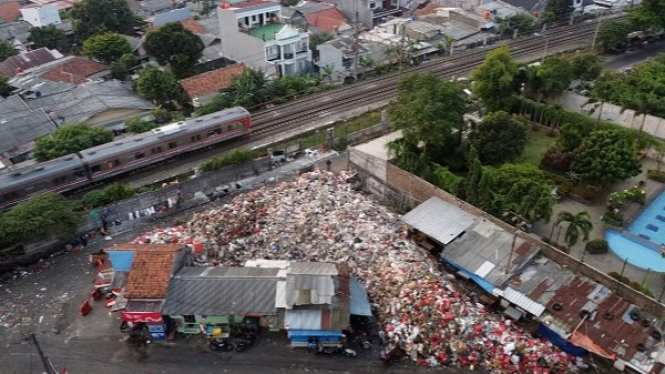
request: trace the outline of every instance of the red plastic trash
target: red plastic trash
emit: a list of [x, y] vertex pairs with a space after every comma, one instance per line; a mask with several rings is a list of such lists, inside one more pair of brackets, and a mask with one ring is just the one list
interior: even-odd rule
[[80, 308], [80, 312], [82, 316], [85, 316], [89, 314], [92, 309], [92, 307], [89, 302], [89, 300], [86, 300], [82, 305]]
[[92, 297], [94, 301], [96, 301], [100, 300], [103, 294], [102, 290], [99, 288], [97, 288], [92, 292], [91, 297]]

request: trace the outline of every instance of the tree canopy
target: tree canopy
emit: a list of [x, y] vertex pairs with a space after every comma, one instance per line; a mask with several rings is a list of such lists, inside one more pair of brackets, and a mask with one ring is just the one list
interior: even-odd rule
[[662, 30], [665, 26], [665, 0], [642, 0], [638, 7], [632, 8], [629, 14], [629, 18], [631, 22], [636, 30], [644, 30], [648, 29], [657, 30]]
[[159, 69], [153, 66], [150, 66], [142, 70], [135, 83], [137, 92], [145, 98], [154, 102], [160, 105], [166, 105], [175, 102], [184, 102], [184, 94], [182, 88], [174, 76], [170, 73]]
[[477, 69], [472, 72], [472, 78], [474, 81], [473, 90], [474, 94], [480, 98], [489, 112], [507, 109], [510, 105], [512, 99], [511, 95], [514, 78], [517, 72], [517, 66], [513, 61], [510, 54], [510, 50], [508, 46], [504, 45], [488, 53], [483, 63]]
[[606, 51], [621, 48], [626, 44], [627, 36], [633, 29], [628, 22], [622, 21], [609, 20], [602, 23], [599, 27], [597, 38], [597, 42], [601, 44], [601, 50]]
[[560, 56], [551, 56], [544, 60], [542, 64], [535, 66], [529, 68], [528, 73], [529, 79], [527, 85], [529, 91], [533, 93], [539, 100], [555, 98], [564, 92], [570, 85], [574, 77], [573, 66], [569, 60]]
[[560, 21], [566, 21], [570, 17], [574, 10], [573, 0], [548, 0], [545, 7], [542, 17], [544, 21], [548, 23]]
[[64, 31], [54, 25], [48, 25], [41, 27], [34, 27], [30, 29], [30, 34], [28, 38], [29, 42], [33, 43], [35, 48], [39, 48], [43, 47], [63, 51], [68, 48], [66, 35]]
[[0, 40], [0, 61], [3, 61], [12, 56], [18, 55], [19, 54], [19, 50], [14, 44], [12, 40]]
[[589, 213], [585, 211], [575, 214], [564, 211], [557, 216], [556, 225], [558, 225], [563, 222], [567, 222], [568, 226], [565, 232], [564, 240], [565, 240], [569, 248], [578, 242], [580, 236], [581, 234], [583, 242], [589, 240], [589, 234], [593, 227]]
[[478, 200], [476, 206], [498, 217], [502, 216], [507, 212], [513, 212], [521, 215], [526, 219], [532, 222], [540, 220], [547, 221], [551, 218], [554, 200], [551, 194], [551, 182], [540, 169], [530, 164], [504, 164], [498, 168], [484, 167], [478, 189]]
[[512, 35], [515, 30], [522, 32], [531, 30], [534, 26], [536, 22], [536, 18], [528, 13], [520, 13], [508, 18], [502, 18], [498, 20], [499, 28], [499, 33], [502, 35]]
[[133, 32], [135, 20], [126, 0], [83, 0], [74, 4], [69, 13], [73, 22], [74, 31], [80, 40], [85, 40], [94, 35], [109, 32], [116, 32], [122, 34], [131, 35]]
[[158, 62], [162, 65], [168, 64], [176, 77], [183, 77], [190, 73], [191, 69], [201, 57], [205, 47], [200, 37], [185, 28], [179, 23], [169, 23], [156, 29], [151, 30], [147, 33], [144, 45], [146, 52], [157, 59]]
[[34, 155], [38, 161], [45, 161], [80, 151], [91, 147], [109, 142], [113, 140], [113, 134], [109, 131], [103, 128], [90, 127], [83, 123], [62, 126], [52, 133], [37, 140]]
[[641, 165], [637, 156], [633, 139], [627, 137], [619, 131], [609, 130], [598, 130], [591, 133], [573, 153], [573, 160], [571, 166], [571, 170], [580, 176], [582, 180], [592, 183], [607, 184], [625, 180], [639, 174], [641, 170]]
[[502, 111], [498, 111], [485, 116], [482, 122], [476, 127], [471, 134], [471, 142], [478, 151], [483, 164], [501, 164], [507, 162], [516, 160], [522, 153], [526, 144], [527, 134], [527, 125], [520, 121], [518, 117], [514, 116]]
[[388, 113], [393, 127], [402, 131], [405, 140], [412, 145], [421, 145], [423, 159], [427, 162], [437, 162], [437, 155], [445, 151], [452, 138], [453, 130], [461, 131], [463, 126], [463, 117], [466, 107], [466, 103], [459, 87], [456, 83], [442, 81], [432, 73], [425, 74], [415, 74], [402, 78], [399, 83], [397, 97], [388, 108]]
[[83, 53], [90, 57], [99, 61], [105, 64], [111, 64], [112, 62], [119, 61], [123, 55], [132, 53], [132, 49], [128, 40], [123, 35], [116, 33], [111, 32], [92, 36], [83, 43]]
[[136, 134], [143, 133], [149, 131], [158, 126], [155, 122], [148, 121], [144, 121], [141, 117], [136, 117], [125, 120], [125, 125], [128, 132]]
[[572, 71], [575, 78], [585, 81], [594, 81], [600, 76], [603, 70], [603, 60], [598, 54], [590, 53], [575, 54], [571, 59]]
[[76, 233], [79, 217], [74, 211], [74, 203], [59, 194], [50, 192], [34, 196], [17, 205], [7, 212], [0, 214], [0, 243], [7, 244], [15, 244], [32, 240], [41, 235], [51, 234], [61, 238], [65, 238]]

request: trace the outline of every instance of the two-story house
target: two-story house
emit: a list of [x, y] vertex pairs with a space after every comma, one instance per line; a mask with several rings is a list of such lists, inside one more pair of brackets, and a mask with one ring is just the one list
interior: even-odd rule
[[408, 8], [411, 4], [411, 0], [339, 0], [338, 5], [339, 10], [351, 21], [357, 21], [370, 29], [379, 24], [385, 22], [388, 16], [400, 16], [404, 12], [408, 12]]
[[281, 76], [307, 72], [310, 68], [311, 62], [308, 33], [280, 22], [281, 16], [281, 7], [279, 3], [262, 0], [253, 0], [234, 4], [222, 3], [217, 12], [220, 27], [222, 54], [225, 58], [244, 64], [252, 68], [263, 70], [269, 76]]

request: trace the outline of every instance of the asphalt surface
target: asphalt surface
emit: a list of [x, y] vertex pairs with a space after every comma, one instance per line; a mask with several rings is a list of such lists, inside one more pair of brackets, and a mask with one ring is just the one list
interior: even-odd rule
[[620, 70], [631, 67], [633, 65], [649, 58], [654, 57], [660, 53], [665, 52], [665, 41], [661, 41], [653, 44], [647, 45], [645, 48], [627, 52], [620, 55], [607, 55], [604, 64], [605, 69]]
[[[186, 220], [193, 212], [189, 211], [124, 233], [110, 240], [91, 243], [80, 253], [63, 252], [40, 263], [5, 277], [0, 287], [0, 374], [36, 374], [44, 372], [36, 347], [30, 338], [30, 333], [35, 333], [44, 352], [51, 360], [58, 374], [66, 367], [69, 374], [136, 374], [287, 373], [396, 373], [464, 373], [469, 372], [450, 368], [425, 369], [407, 360], [398, 361], [388, 366], [379, 360], [379, 346], [374, 346], [369, 352], [353, 346], [359, 354], [355, 359], [339, 355], [323, 356], [315, 355], [302, 349], [292, 349], [287, 346], [286, 333], [261, 332], [259, 345], [245, 352], [214, 352], [207, 347], [201, 336], [177, 337], [173, 344], [151, 343], [145, 349], [126, 339], [126, 335], [118, 331], [121, 322], [119, 314], [112, 314], [99, 302], [90, 301], [94, 309], [88, 316], [80, 316], [79, 307], [90, 295], [96, 271], [89, 261], [89, 253], [112, 244], [129, 241], [141, 233], [159, 227], [166, 227]], [[332, 170], [341, 170], [347, 167], [346, 153], [332, 161]], [[209, 203], [194, 210], [210, 209]], [[225, 199], [216, 203], [226, 203]]]

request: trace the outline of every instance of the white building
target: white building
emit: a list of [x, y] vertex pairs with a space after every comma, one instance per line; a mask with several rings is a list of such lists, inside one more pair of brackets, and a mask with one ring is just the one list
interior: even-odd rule
[[23, 19], [34, 27], [43, 27], [49, 25], [57, 25], [62, 23], [61, 19], [59, 14], [57, 5], [53, 4], [45, 4], [40, 7], [26, 8], [20, 9]]
[[223, 3], [217, 13], [220, 26], [222, 53], [224, 57], [246, 65], [252, 68], [265, 71], [267, 75], [288, 75], [306, 72], [310, 68], [311, 58], [308, 33], [279, 22], [281, 15], [281, 7], [279, 3], [261, 0], [253, 0], [231, 5]]

